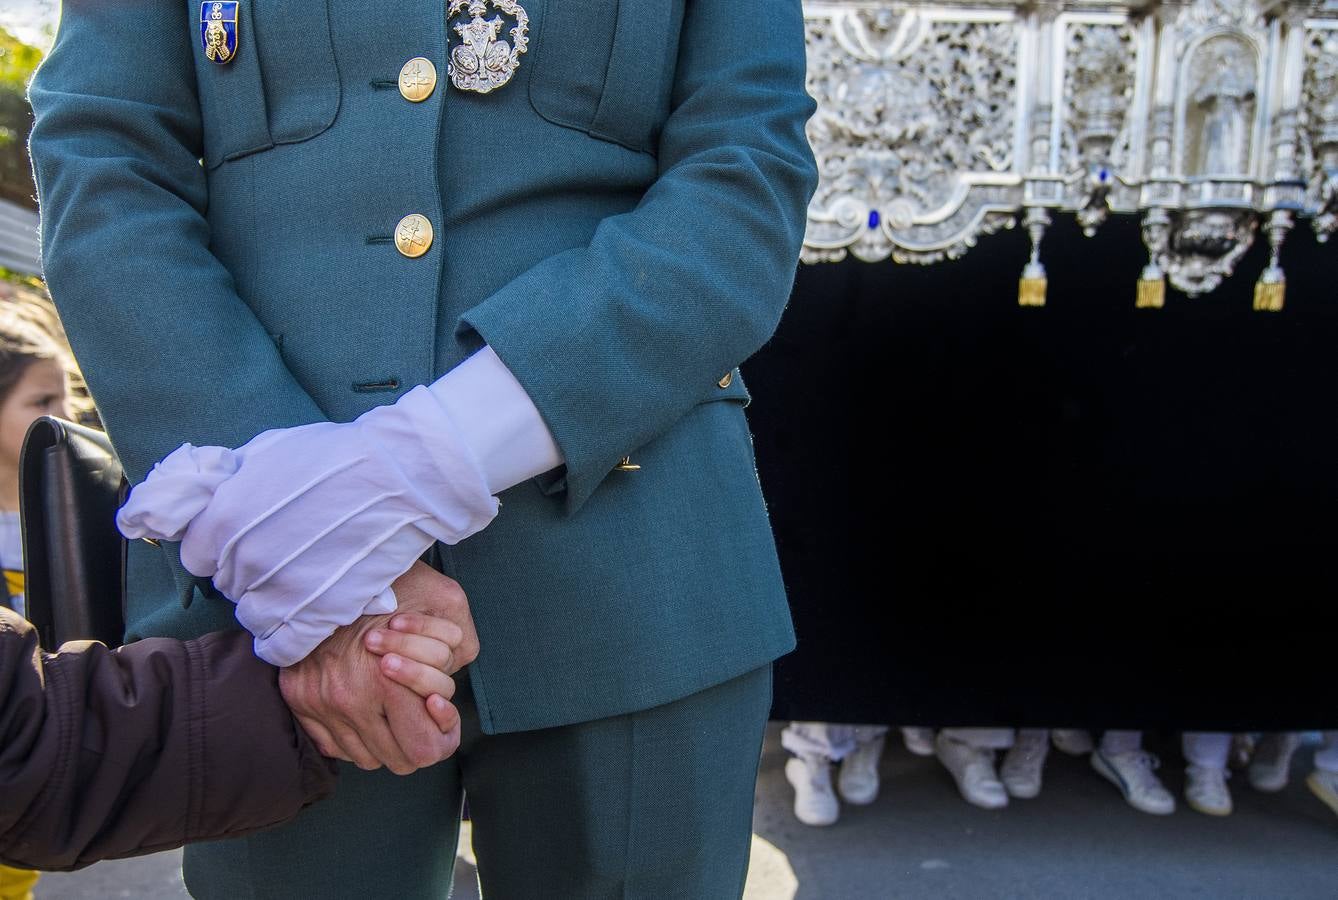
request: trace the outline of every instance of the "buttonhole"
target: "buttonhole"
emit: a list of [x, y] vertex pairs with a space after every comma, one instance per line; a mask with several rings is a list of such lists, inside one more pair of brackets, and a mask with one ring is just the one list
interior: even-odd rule
[[363, 393], [388, 392], [396, 390], [400, 385], [400, 381], [396, 378], [389, 378], [385, 380], [357, 383], [352, 386], [353, 391]]
[[393, 243], [393, 236], [385, 235], [371, 235], [366, 238], [366, 245], [376, 245]]
[[383, 79], [374, 79], [370, 81], [370, 86], [375, 89], [385, 89], [398, 88], [398, 80], [393, 79], [389, 80]]

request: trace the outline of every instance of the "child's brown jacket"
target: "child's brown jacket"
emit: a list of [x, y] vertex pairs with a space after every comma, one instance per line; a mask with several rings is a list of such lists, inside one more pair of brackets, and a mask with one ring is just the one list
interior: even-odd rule
[[41, 652], [35, 630], [9, 609], [0, 610], [0, 862], [31, 868], [68, 871], [104, 859], [142, 854], [176, 847], [186, 842], [237, 835], [291, 819], [305, 806], [332, 793], [336, 778], [334, 764], [320, 755], [292, 717], [278, 690], [275, 669], [255, 658], [246, 632], [217, 633], [189, 642], [151, 638], [114, 651], [95, 643], [70, 643], [54, 655]]

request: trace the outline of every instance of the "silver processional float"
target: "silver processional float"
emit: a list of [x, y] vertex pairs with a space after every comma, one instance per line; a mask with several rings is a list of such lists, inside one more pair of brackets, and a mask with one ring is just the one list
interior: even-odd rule
[[1019, 304], [1043, 306], [1047, 287], [1041, 243], [1055, 213], [1071, 213], [1090, 237], [1112, 213], [1140, 215], [1148, 260], [1132, 292], [1138, 307], [1163, 307], [1166, 282], [1192, 297], [1215, 289], [1264, 230], [1273, 255], [1255, 287], [1254, 309], [1275, 312], [1283, 307], [1285, 279], [1278, 255], [1289, 232], [1306, 218], [1321, 243], [1338, 229], [1338, 0], [1202, 0], [1119, 3], [1100, 0], [886, 2], [882, 0], [805, 0], [809, 90], [820, 105], [808, 128], [822, 178], [810, 207], [802, 259], [807, 263], [858, 260], [929, 264], [960, 257], [982, 237], [1020, 223], [1030, 232], [1032, 251], [1019, 282]]

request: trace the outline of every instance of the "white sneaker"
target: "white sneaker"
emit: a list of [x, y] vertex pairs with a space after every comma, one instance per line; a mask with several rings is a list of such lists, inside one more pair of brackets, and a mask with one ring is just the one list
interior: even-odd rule
[[1336, 814], [1338, 814], [1338, 773], [1315, 769], [1308, 777], [1306, 783], [1310, 790]]
[[1190, 764], [1186, 769], [1186, 781], [1185, 792], [1186, 800], [1193, 809], [1207, 815], [1216, 816], [1226, 816], [1232, 813], [1232, 798], [1226, 784], [1229, 773], [1225, 768], [1208, 767]]
[[1289, 781], [1290, 763], [1301, 742], [1301, 735], [1296, 732], [1285, 732], [1266, 735], [1257, 743], [1253, 759], [1248, 768], [1248, 776], [1251, 786], [1260, 791], [1272, 793], [1283, 790]]
[[838, 778], [838, 789], [841, 797], [852, 804], [865, 805], [873, 803], [878, 794], [880, 785], [878, 766], [884, 746], [885, 738], [881, 735], [871, 740], [858, 744], [854, 750], [842, 760]]
[[1070, 756], [1079, 756], [1091, 753], [1094, 749], [1094, 743], [1090, 733], [1086, 730], [1072, 729], [1053, 729], [1051, 733], [1051, 740], [1056, 749]]
[[996, 774], [994, 766], [994, 750], [987, 748], [976, 748], [940, 732], [935, 739], [936, 755], [952, 775], [963, 798], [972, 804], [985, 809], [999, 809], [1008, 805], [1008, 794]]
[[935, 734], [933, 728], [919, 727], [902, 727], [900, 729], [905, 747], [911, 753], [917, 756], [927, 757], [935, 755], [934, 740]]
[[834, 824], [839, 816], [839, 804], [833, 790], [831, 781], [830, 764], [826, 759], [816, 756], [788, 758], [785, 767], [785, 774], [795, 791], [794, 814], [801, 823], [813, 826], [824, 826]]
[[1137, 810], [1154, 815], [1169, 815], [1175, 811], [1175, 798], [1164, 787], [1155, 773], [1160, 761], [1153, 755], [1142, 750], [1135, 750], [1108, 755], [1098, 748], [1090, 756], [1091, 765], [1097, 772], [1120, 789], [1127, 802]]
[[1049, 744], [1044, 732], [1030, 732], [1020, 731], [1013, 746], [1007, 751], [1000, 772], [1000, 776], [1007, 793], [1014, 798], [1029, 799], [1037, 797], [1041, 791], [1043, 766], [1049, 749]]

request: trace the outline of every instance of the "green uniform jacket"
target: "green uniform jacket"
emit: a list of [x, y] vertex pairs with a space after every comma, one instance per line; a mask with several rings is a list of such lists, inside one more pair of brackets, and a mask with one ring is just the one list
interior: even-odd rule
[[[526, 388], [566, 457], [566, 468], [503, 492], [501, 514], [486, 531], [443, 553], [443, 566], [468, 592], [483, 648], [470, 676], [486, 732], [519, 731], [599, 718], [669, 702], [763, 665], [793, 647], [793, 635], [743, 409], [748, 395], [733, 369], [771, 336], [789, 295], [817, 170], [803, 128], [815, 105], [805, 92], [801, 0], [520, 0], [529, 17], [529, 46], [511, 83], [486, 95], [456, 90], [445, 76], [448, 50], [460, 42], [448, 25], [444, 0], [242, 0], [236, 57], [224, 67], [207, 60], [200, 42], [200, 4], [191, 0], [64, 0], [57, 42], [30, 87], [36, 118], [31, 147], [41, 202], [44, 263], [49, 286], [124, 466], [135, 482], [181, 442], [237, 446], [263, 430], [323, 420], [345, 421], [447, 371], [487, 341]], [[192, 583], [171, 549], [132, 544], [127, 636], [192, 636], [233, 624], [231, 603]], [[397, 87], [401, 66], [415, 56], [432, 60], [441, 78], [428, 100], [411, 104]], [[430, 220], [436, 239], [421, 258], [403, 257], [392, 242], [397, 221], [413, 212]], [[640, 471], [614, 470], [628, 454]]]

